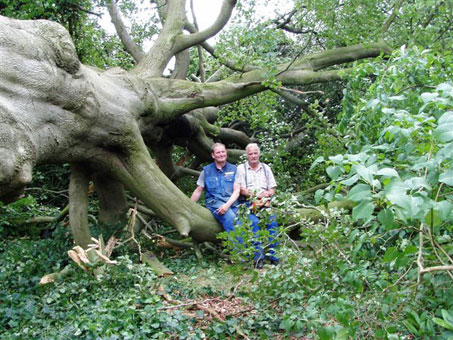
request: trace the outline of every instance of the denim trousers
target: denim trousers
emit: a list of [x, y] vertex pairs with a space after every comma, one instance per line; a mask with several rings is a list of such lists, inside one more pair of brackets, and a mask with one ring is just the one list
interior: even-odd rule
[[229, 209], [225, 214], [221, 215], [219, 215], [216, 211], [219, 207], [223, 205], [225, 203], [218, 201], [212, 201], [214, 202], [206, 206], [211, 212], [215, 218], [223, 227], [225, 231], [230, 232], [234, 230], [234, 225], [238, 208], [237, 206], [234, 206]]
[[[241, 226], [241, 220], [236, 219], [238, 208], [237, 206], [231, 207], [224, 215], [220, 215], [215, 211], [225, 203], [221, 202], [214, 202], [207, 206], [215, 218], [223, 227], [225, 231], [229, 233], [235, 230], [235, 226]], [[278, 226], [275, 215], [270, 215], [269, 221], [266, 225], [266, 229], [269, 233], [268, 239], [270, 243], [267, 257], [271, 260], [279, 261], [275, 254], [275, 248], [279, 243], [275, 241], [275, 237], [278, 231]], [[252, 231], [256, 237], [260, 229], [259, 222], [259, 218], [254, 213], [250, 212], [248, 215], [248, 219], [251, 223]], [[257, 261], [266, 257], [264, 250], [262, 247], [261, 242], [255, 241], [253, 245], [255, 249], [254, 256], [254, 260]], [[235, 238], [239, 244], [244, 244], [243, 239], [240, 237]]]
[[[269, 248], [266, 255], [262, 247], [261, 242], [256, 241], [254, 244], [255, 249], [254, 258], [255, 261], [262, 259], [266, 257], [273, 261], [278, 261], [278, 259], [275, 255], [275, 248], [279, 243], [275, 241], [275, 237], [278, 231], [278, 226], [275, 215], [271, 215], [269, 218], [269, 222], [266, 225], [266, 229], [269, 233], [268, 241], [270, 242]], [[249, 221], [251, 221], [252, 231], [256, 236], [260, 228], [259, 223], [259, 219], [254, 213], [250, 212], [248, 216]]]

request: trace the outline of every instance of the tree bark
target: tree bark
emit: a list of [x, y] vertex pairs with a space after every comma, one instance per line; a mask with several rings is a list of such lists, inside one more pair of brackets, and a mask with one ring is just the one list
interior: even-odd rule
[[99, 201], [99, 221], [103, 224], [110, 225], [108, 224], [125, 223], [126, 221], [126, 213], [128, 207], [126, 197], [122, 183], [114, 180], [106, 173], [99, 174], [96, 174], [93, 178], [95, 184], [95, 188]]
[[114, 154], [106, 152], [100, 152], [93, 156], [93, 161], [99, 164], [104, 168], [108, 168], [113, 176], [124, 184], [126, 188], [132, 192], [149, 207], [150, 207], [157, 216], [163, 219], [175, 227], [182, 236], [190, 236], [195, 239], [202, 241], [212, 241], [216, 239], [216, 234], [222, 230], [220, 226], [209, 211], [192, 201], [183, 193], [174, 184], [157, 166], [154, 161], [149, 155], [145, 145], [136, 146], [137, 151], [130, 155], [129, 157], [121, 158]]
[[91, 236], [88, 224], [88, 197], [89, 175], [84, 165], [72, 163], [71, 166], [71, 174], [69, 188], [69, 219], [72, 232], [74, 238], [75, 244], [85, 249], [91, 242]]

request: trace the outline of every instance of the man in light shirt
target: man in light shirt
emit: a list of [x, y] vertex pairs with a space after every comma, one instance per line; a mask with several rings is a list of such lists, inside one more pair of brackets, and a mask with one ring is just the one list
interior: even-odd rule
[[[252, 224], [252, 228], [255, 235], [259, 230], [259, 219], [254, 211], [260, 207], [265, 207], [269, 206], [270, 200], [274, 196], [277, 185], [272, 171], [268, 165], [260, 162], [260, 150], [256, 143], [247, 144], [246, 150], [247, 162], [238, 166], [235, 182], [240, 186], [240, 194], [247, 199], [250, 210], [248, 217]], [[274, 254], [274, 249], [276, 245], [274, 238], [277, 232], [278, 226], [275, 216], [271, 216], [265, 228], [269, 231], [270, 250], [268, 258], [273, 265], [277, 265], [280, 261]], [[254, 258], [255, 262], [255, 267], [259, 269], [263, 267], [264, 263], [265, 255], [260, 243], [256, 241]]]

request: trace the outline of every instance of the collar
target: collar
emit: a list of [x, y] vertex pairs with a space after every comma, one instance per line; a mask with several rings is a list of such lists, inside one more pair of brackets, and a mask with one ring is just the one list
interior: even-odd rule
[[223, 171], [226, 167], [228, 165], [228, 161], [227, 163], [226, 161], [222, 168], [219, 169], [217, 166], [217, 165], [214, 161], [214, 168], [218, 171]]
[[258, 168], [256, 170], [252, 168], [248, 162], [246, 162], [247, 168], [248, 169], [252, 170], [253, 171], [258, 171], [263, 168], [263, 166], [261, 162], [259, 162]]

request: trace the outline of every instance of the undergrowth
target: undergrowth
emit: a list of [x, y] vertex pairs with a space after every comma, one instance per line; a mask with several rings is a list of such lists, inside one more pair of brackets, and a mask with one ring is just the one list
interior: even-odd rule
[[[321, 224], [305, 223], [301, 231], [301, 241], [294, 241], [282, 235], [279, 253], [283, 263], [275, 267], [268, 265], [262, 270], [253, 270], [250, 263], [230, 264], [203, 248], [204, 258], [200, 263], [191, 251], [177, 251], [166, 249], [153, 249], [166, 266], [175, 273], [169, 277], [157, 277], [150, 268], [138, 262], [137, 247], [128, 247], [112, 255], [119, 264], [106, 267], [104, 274], [97, 278], [74, 266], [74, 274], [41, 287], [38, 282], [43, 275], [60, 270], [69, 263], [66, 251], [71, 248], [70, 235], [66, 226], [58, 225], [51, 237], [46, 239], [25, 235], [21, 238], [4, 238], [0, 243], [1, 282], [0, 305], [1, 339], [246, 339], [449, 339], [453, 334], [448, 328], [451, 324], [453, 287], [447, 274], [425, 275], [421, 285], [416, 285], [416, 267], [396, 268], [392, 262], [383, 261], [380, 255], [382, 245], [374, 241], [378, 231], [358, 228], [351, 236], [351, 228], [355, 227], [349, 217], [338, 213]], [[407, 269], [407, 275], [397, 283]]]

